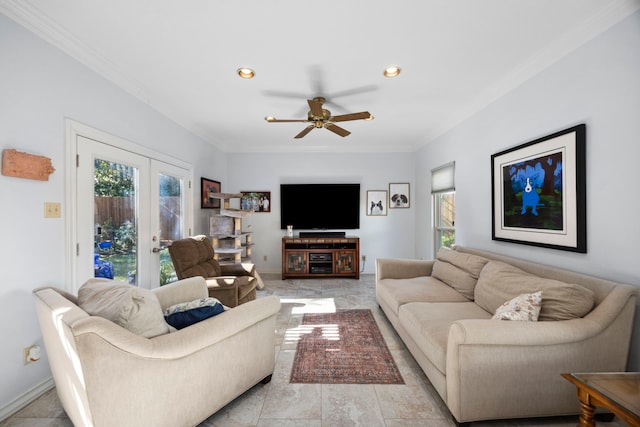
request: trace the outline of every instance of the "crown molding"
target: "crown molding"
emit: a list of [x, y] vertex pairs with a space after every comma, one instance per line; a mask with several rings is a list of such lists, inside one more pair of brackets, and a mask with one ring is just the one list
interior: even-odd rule
[[166, 103], [159, 102], [152, 99], [147, 88], [137, 80], [127, 75], [114, 64], [91, 49], [71, 33], [52, 20], [38, 9], [27, 2], [16, 0], [0, 0], [0, 12], [7, 16], [44, 40], [67, 54], [99, 75], [106, 79], [177, 124], [223, 152], [225, 147], [214, 137]]
[[[640, 2], [636, 0], [614, 0], [606, 5], [597, 13], [524, 61], [483, 92], [425, 135], [419, 143], [411, 146], [413, 150], [417, 150], [458, 125], [531, 78], [558, 61], [587, 42], [640, 9]], [[192, 133], [223, 152], [234, 152], [233, 148], [223, 143], [169, 105], [156, 99], [152, 101], [148, 90], [142, 83], [127, 75], [112, 63], [88, 47], [73, 35], [57, 24], [35, 7], [27, 2], [19, 0], [0, 0], [0, 11], [9, 17], [125, 91]], [[387, 148], [381, 148], [380, 152], [386, 152]], [[278, 147], [271, 147], [276, 151], [280, 151]]]
[[495, 101], [513, 90], [525, 82], [565, 57], [569, 54], [623, 20], [640, 9], [640, 2], [636, 0], [616, 0], [609, 3], [596, 13], [552, 43], [531, 56], [513, 69], [494, 84], [486, 89], [478, 96], [428, 133], [422, 142], [415, 146], [416, 151], [482, 110]]

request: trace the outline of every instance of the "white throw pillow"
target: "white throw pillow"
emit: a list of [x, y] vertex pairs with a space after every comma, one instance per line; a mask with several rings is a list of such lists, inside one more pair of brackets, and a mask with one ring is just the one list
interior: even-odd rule
[[534, 293], [522, 294], [504, 303], [496, 309], [496, 311], [492, 318], [494, 320], [504, 320], [527, 321], [537, 321], [541, 309], [542, 301], [542, 290]]
[[165, 320], [161, 306], [155, 294], [150, 290], [129, 285], [125, 283], [106, 279], [89, 279], [78, 291], [78, 306], [91, 315], [103, 317], [138, 335], [148, 338], [168, 333], [169, 327]]

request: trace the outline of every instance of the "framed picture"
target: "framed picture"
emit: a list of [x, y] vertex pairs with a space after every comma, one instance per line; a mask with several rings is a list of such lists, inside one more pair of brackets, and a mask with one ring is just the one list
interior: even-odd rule
[[387, 216], [387, 190], [367, 190], [367, 216]]
[[389, 183], [389, 209], [400, 208], [410, 208], [410, 188], [409, 183]]
[[212, 180], [205, 178], [201, 178], [201, 208], [206, 209], [217, 209], [221, 207], [221, 203], [220, 199], [211, 198], [209, 195], [211, 193], [221, 193], [221, 183], [217, 181]]
[[248, 192], [242, 191], [241, 206], [242, 210], [252, 210], [256, 212], [271, 212], [271, 199], [270, 192], [266, 191], [252, 192]]
[[495, 154], [491, 156], [492, 168], [492, 210], [493, 214], [492, 239], [583, 253], [587, 253], [586, 231], [586, 126], [581, 124]]

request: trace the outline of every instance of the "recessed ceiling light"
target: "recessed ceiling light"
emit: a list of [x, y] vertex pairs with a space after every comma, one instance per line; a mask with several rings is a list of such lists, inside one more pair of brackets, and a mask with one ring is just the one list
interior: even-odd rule
[[401, 71], [401, 68], [397, 66], [390, 66], [384, 70], [384, 76], [387, 77], [395, 77], [399, 75]]
[[252, 69], [248, 68], [239, 68], [237, 71], [238, 75], [243, 78], [246, 79], [250, 79], [254, 77], [255, 76], [255, 72]]

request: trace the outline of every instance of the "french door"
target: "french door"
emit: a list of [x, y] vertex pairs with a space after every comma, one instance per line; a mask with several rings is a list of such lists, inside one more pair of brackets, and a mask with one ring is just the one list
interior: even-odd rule
[[152, 288], [177, 280], [167, 248], [174, 240], [190, 234], [191, 203], [190, 174], [188, 169], [153, 158], [146, 153], [142, 154], [77, 134], [75, 148], [77, 153], [75, 215], [77, 238], [75, 258], [75, 289], [91, 277], [105, 277], [125, 281], [133, 285]]

